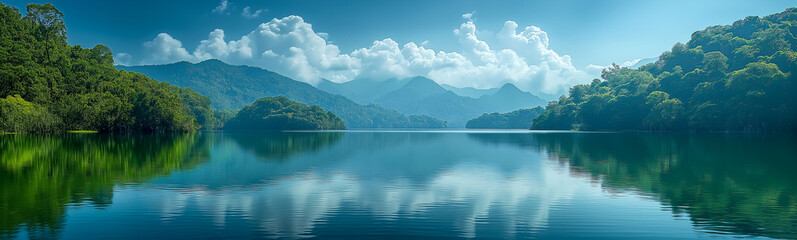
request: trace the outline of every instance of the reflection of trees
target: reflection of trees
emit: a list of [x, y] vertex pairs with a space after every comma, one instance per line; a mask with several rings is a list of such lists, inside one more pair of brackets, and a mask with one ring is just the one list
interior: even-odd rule
[[257, 156], [264, 159], [274, 159], [282, 161], [294, 154], [309, 151], [315, 151], [333, 143], [337, 141], [343, 136], [343, 132], [259, 132], [252, 134], [240, 132], [225, 133], [225, 137], [231, 138], [242, 148], [252, 152]]
[[495, 133], [486, 132], [482, 133], [469, 133], [466, 135], [470, 138], [478, 140], [479, 142], [491, 145], [505, 145], [514, 146], [526, 149], [537, 149], [537, 142], [534, 135], [529, 134], [525, 133]]
[[614, 190], [631, 190], [654, 194], [664, 203], [672, 206], [674, 213], [688, 213], [696, 226], [713, 231], [781, 238], [797, 238], [797, 175], [793, 173], [797, 168], [795, 138], [783, 136], [635, 134], [535, 134], [535, 138], [541, 148], [560, 161], [566, 162], [576, 171], [584, 172], [601, 181], [604, 186]]
[[192, 168], [207, 158], [209, 148], [205, 144], [201, 135], [195, 134], [167, 135], [79, 135], [61, 135], [38, 136], [30, 135], [8, 135], [0, 136], [0, 214], [0, 237], [15, 235], [23, 224], [32, 236], [38, 235], [42, 237], [57, 236], [58, 229], [62, 228], [67, 204], [74, 203], [88, 202], [100, 207], [111, 204], [114, 184], [136, 182], [181, 169]]

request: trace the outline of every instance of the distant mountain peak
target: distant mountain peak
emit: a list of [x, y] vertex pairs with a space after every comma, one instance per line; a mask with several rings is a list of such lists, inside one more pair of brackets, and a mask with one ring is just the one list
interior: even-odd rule
[[439, 86], [436, 82], [428, 78], [420, 76], [415, 76], [417, 77], [413, 77], [408, 81], [407, 85], [412, 84], [420, 84], [431, 85], [435, 85]]
[[447, 90], [439, 85], [434, 81], [430, 79], [423, 77], [413, 77], [405, 84], [401, 87], [398, 91], [406, 93], [420, 94], [426, 96], [433, 94], [437, 94], [446, 92]]
[[442, 84], [441, 87], [450, 91], [451, 91], [460, 96], [474, 98], [479, 98], [486, 95], [490, 95], [495, 94], [500, 89], [498, 88], [479, 89], [472, 87], [463, 87], [461, 88], [446, 84]]
[[197, 64], [223, 64], [227, 65], [227, 64], [220, 60], [216, 59], [209, 59], [205, 60]]
[[536, 106], [542, 106], [546, 102], [534, 94], [527, 92], [523, 91], [515, 85], [511, 83], [505, 83], [497, 92], [491, 95], [486, 95], [481, 97], [480, 99], [500, 105], [504, 103], [510, 102], [523, 103], [523, 106], [517, 106], [523, 108], [530, 108]]
[[649, 58], [645, 58], [641, 59], [636, 63], [630, 66], [628, 67], [632, 69], [637, 69], [642, 66], [647, 64], [656, 62], [658, 59], [658, 57], [651, 57]]
[[500, 88], [499, 92], [509, 92], [507, 91], [516, 92], [524, 92], [518, 88], [514, 84], [510, 83], [506, 83]]
[[496, 96], [502, 95], [506, 96], [510, 96], [528, 95], [533, 96], [533, 94], [524, 91], [520, 89], [515, 85], [511, 83], [506, 83], [495, 93], [491, 95]]

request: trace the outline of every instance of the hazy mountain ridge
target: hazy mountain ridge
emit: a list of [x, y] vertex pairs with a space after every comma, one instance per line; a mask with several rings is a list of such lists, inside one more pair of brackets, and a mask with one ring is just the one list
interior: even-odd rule
[[384, 108], [375, 104], [365, 105], [358, 104], [341, 95], [337, 95], [322, 91], [306, 83], [297, 81], [270, 71], [255, 67], [230, 65], [218, 60], [207, 60], [196, 64], [182, 62], [160, 65], [134, 66], [116, 66], [121, 69], [141, 73], [158, 80], [168, 82], [177, 86], [190, 88], [205, 96], [209, 97], [212, 101], [211, 107], [218, 109], [240, 109], [263, 97], [284, 96], [292, 100], [310, 105], [317, 105], [325, 110], [332, 112], [339, 117], [351, 128], [408, 128], [445, 127], [445, 122], [425, 116], [407, 116], [397, 111]]
[[[378, 104], [387, 108], [395, 109], [405, 114], [420, 115], [427, 115], [448, 121], [450, 127], [465, 127], [466, 122], [485, 113], [500, 112], [507, 112], [523, 108], [531, 108], [544, 105], [546, 101], [530, 93], [522, 91], [512, 84], [508, 83], [500, 88], [490, 89], [458, 88], [450, 86], [442, 86], [427, 78], [418, 76], [413, 78], [401, 79], [391, 79], [380, 82], [368, 79], [363, 79], [342, 83], [324, 82], [318, 85], [320, 89], [365, 101]], [[460, 95], [455, 92], [460, 92], [467, 96]]]
[[409, 80], [407, 79], [400, 79], [393, 78], [381, 81], [365, 79], [351, 81], [340, 83], [332, 82], [324, 79], [320, 83], [316, 85], [316, 88], [323, 91], [344, 96], [360, 104], [366, 105], [375, 102], [376, 99], [404, 86]]
[[441, 84], [441, 87], [445, 88], [445, 89], [453, 92], [458, 95], [466, 97], [477, 98], [487, 95], [495, 94], [500, 88], [479, 89], [471, 87], [465, 87], [461, 88], [452, 86], [447, 84]]

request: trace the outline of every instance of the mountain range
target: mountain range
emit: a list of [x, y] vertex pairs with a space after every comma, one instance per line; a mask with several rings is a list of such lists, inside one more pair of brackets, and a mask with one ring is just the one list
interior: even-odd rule
[[500, 112], [507, 112], [523, 108], [531, 108], [546, 104], [544, 100], [530, 93], [522, 91], [510, 83], [498, 88], [488, 89], [458, 88], [448, 85], [444, 87], [432, 80], [424, 77], [380, 80], [361, 79], [340, 83], [324, 80], [315, 87], [309, 84], [295, 80], [271, 71], [255, 67], [230, 65], [218, 60], [207, 60], [199, 63], [181, 62], [162, 65], [130, 66], [116, 66], [123, 70], [141, 73], [157, 80], [164, 81], [177, 86], [190, 88], [211, 99], [211, 107], [220, 110], [238, 110], [262, 97], [285, 96], [292, 100], [311, 105], [316, 105], [334, 113], [343, 119], [347, 126], [351, 128], [421, 128], [446, 126], [459, 128], [464, 127], [466, 122], [485, 113]]
[[413, 77], [404, 79], [390, 79], [382, 81], [376, 81], [368, 79], [355, 80], [343, 83], [336, 83], [328, 81], [321, 82], [317, 87], [322, 90], [332, 93], [343, 95], [361, 104], [377, 104], [388, 108], [395, 109], [405, 114], [420, 115], [426, 115], [447, 121], [450, 127], [464, 127], [466, 122], [485, 113], [500, 112], [507, 112], [523, 108], [531, 108], [544, 105], [546, 101], [530, 93], [522, 91], [512, 84], [508, 83], [499, 88], [488, 89], [458, 88], [448, 85], [442, 86], [430, 79], [423, 77]]
[[441, 84], [441, 87], [445, 88], [445, 89], [453, 92], [458, 95], [466, 97], [477, 98], [482, 96], [487, 95], [495, 94], [500, 88], [479, 89], [471, 87], [467, 87], [461, 88], [445, 84]]
[[198, 63], [180, 62], [162, 65], [130, 66], [117, 66], [117, 68], [146, 75], [154, 79], [167, 82], [173, 85], [190, 88], [212, 100], [211, 107], [220, 110], [236, 110], [244, 107], [262, 97], [285, 96], [292, 100], [310, 105], [316, 105], [335, 114], [342, 119], [348, 128], [437, 128], [446, 127], [445, 122], [426, 116], [409, 116], [392, 109], [387, 109], [376, 104], [360, 105], [340, 95], [332, 94], [320, 90], [307, 83], [297, 81], [276, 73], [256, 67], [230, 65], [218, 60], [208, 60]]

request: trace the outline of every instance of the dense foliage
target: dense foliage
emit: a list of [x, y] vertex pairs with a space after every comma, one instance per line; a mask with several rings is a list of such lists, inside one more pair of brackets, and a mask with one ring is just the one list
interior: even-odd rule
[[283, 96], [261, 98], [250, 105], [245, 107], [238, 112], [235, 117], [226, 122], [224, 128], [238, 130], [337, 130], [346, 129], [343, 121], [331, 112], [327, 112], [315, 105], [311, 106], [293, 101]]
[[143, 75], [117, 70], [113, 65], [112, 53], [108, 47], [98, 45], [90, 49], [85, 49], [80, 46], [68, 46], [66, 39], [66, 28], [63, 21], [63, 14], [50, 4], [42, 5], [28, 4], [26, 17], [21, 15], [18, 9], [0, 4], [0, 97], [4, 98], [0, 103], [0, 131], [25, 132], [49, 132], [80, 129], [106, 131], [192, 131], [200, 127], [211, 127], [216, 123], [209, 108], [210, 100], [189, 89], [183, 89], [153, 80]]
[[236, 115], [237, 111], [231, 110], [213, 110], [213, 115], [216, 121], [215, 127], [219, 129], [223, 128], [225, 123], [230, 119], [231, 119]]
[[521, 109], [506, 113], [494, 113], [484, 114], [476, 118], [469, 120], [466, 125], [466, 128], [493, 129], [528, 129], [531, 127], [532, 121], [545, 110], [541, 107], [537, 107], [530, 109]]
[[342, 119], [348, 127], [357, 128], [446, 128], [446, 122], [426, 116], [407, 116], [395, 110], [387, 109], [375, 104], [365, 105], [358, 104], [342, 96], [322, 91], [306, 83], [297, 81], [273, 72], [259, 68], [246, 66], [233, 66], [217, 60], [208, 60], [195, 64], [184, 62], [162, 65], [119, 67], [126, 70], [138, 72], [159, 80], [168, 82], [177, 86], [190, 88], [205, 96], [209, 97], [212, 101], [211, 107], [218, 110], [237, 110], [263, 97], [284, 96], [295, 101], [311, 105], [316, 105], [334, 113]]
[[731, 25], [713, 26], [694, 33], [688, 43], [674, 45], [671, 51], [664, 52], [655, 63], [645, 65], [636, 70], [614, 66], [603, 71], [601, 80], [596, 79], [590, 84], [576, 86], [570, 89], [569, 97], [563, 97], [547, 106], [546, 111], [535, 120], [532, 128], [536, 129], [629, 130], [704, 131], [797, 131], [797, 71], [797, 8], [790, 8], [784, 12], [764, 17], [748, 17]]

